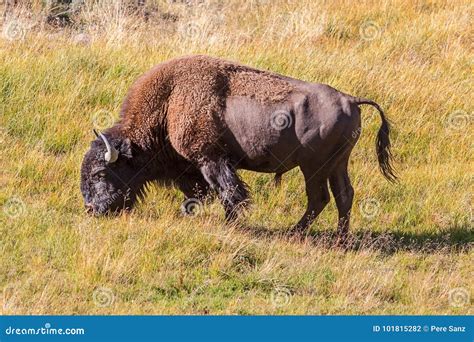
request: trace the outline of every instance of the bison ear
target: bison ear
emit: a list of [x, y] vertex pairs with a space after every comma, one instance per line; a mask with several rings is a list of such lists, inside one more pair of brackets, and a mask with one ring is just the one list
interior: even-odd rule
[[121, 155], [128, 158], [132, 158], [132, 144], [129, 138], [126, 138], [121, 141], [120, 149], [119, 150]]

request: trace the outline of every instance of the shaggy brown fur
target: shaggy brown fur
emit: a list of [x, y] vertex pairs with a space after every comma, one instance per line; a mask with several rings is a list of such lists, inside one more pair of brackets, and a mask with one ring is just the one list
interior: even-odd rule
[[[284, 100], [294, 87], [282, 76], [269, 72], [255, 69], [208, 56], [187, 56], [160, 64], [138, 79], [129, 92], [122, 108], [121, 123], [123, 135], [145, 150], [164, 147], [164, 138], [168, 135], [172, 146], [178, 153], [191, 161], [199, 163], [209, 155], [223, 154], [218, 142], [225, 127], [221, 115], [225, 106], [224, 100], [228, 96], [248, 96], [264, 103], [270, 103]], [[157, 127], [161, 127], [162, 132], [156, 132]]]

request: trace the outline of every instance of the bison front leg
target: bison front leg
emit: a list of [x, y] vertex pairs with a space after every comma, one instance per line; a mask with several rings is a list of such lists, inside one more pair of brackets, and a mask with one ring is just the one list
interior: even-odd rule
[[228, 161], [224, 160], [217, 161], [206, 161], [201, 167], [201, 171], [206, 181], [208, 182], [212, 189], [216, 191], [225, 210], [225, 216], [227, 221], [232, 221], [236, 219], [239, 211], [243, 207], [248, 203], [248, 191], [244, 182], [237, 175], [236, 171]]
[[196, 178], [189, 178], [185, 179], [181, 179], [177, 181], [178, 188], [182, 191], [186, 198], [194, 198], [202, 200], [208, 195], [209, 187], [207, 183], [203, 178], [201, 182], [201, 180]]
[[205, 180], [201, 174], [184, 175], [177, 180], [175, 180], [179, 189], [184, 193], [185, 199], [180, 207], [185, 215], [193, 215], [196, 208], [196, 204], [203, 205], [206, 200], [211, 197], [209, 184]]
[[327, 179], [317, 175], [317, 171], [313, 171], [312, 169], [302, 169], [305, 179], [305, 184], [308, 203], [306, 212], [294, 228], [293, 230], [299, 233], [301, 233], [305, 231], [317, 217], [329, 202], [330, 200]]

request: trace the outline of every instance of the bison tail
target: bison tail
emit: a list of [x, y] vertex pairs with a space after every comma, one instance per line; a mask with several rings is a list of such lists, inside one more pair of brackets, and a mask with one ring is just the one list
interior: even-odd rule
[[397, 180], [397, 176], [395, 175], [395, 171], [392, 165], [393, 157], [391, 151], [391, 144], [389, 136], [391, 126], [389, 121], [386, 117], [383, 111], [379, 105], [373, 101], [367, 99], [361, 98], [354, 98], [357, 105], [368, 104], [374, 106], [378, 111], [380, 115], [382, 122], [381, 126], [378, 132], [376, 140], [376, 151], [380, 169], [385, 178], [393, 183]]

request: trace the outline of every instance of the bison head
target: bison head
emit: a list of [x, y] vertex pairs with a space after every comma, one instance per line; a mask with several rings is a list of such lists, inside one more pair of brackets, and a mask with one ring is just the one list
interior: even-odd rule
[[134, 203], [136, 199], [136, 192], [137, 172], [132, 161], [132, 148], [130, 140], [111, 136], [107, 137], [104, 134], [95, 132], [97, 139], [91, 143], [91, 147], [84, 157], [81, 169], [81, 189], [87, 211], [96, 215], [101, 215], [111, 213], [116, 213], [124, 209], [129, 209]]

